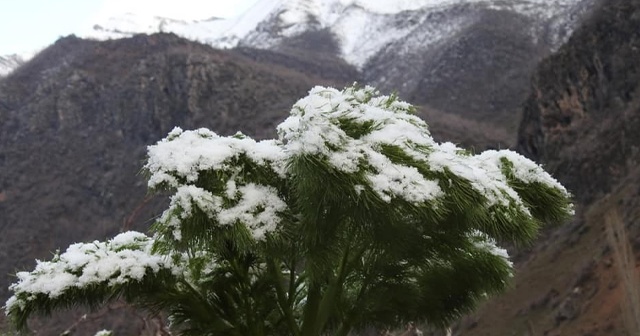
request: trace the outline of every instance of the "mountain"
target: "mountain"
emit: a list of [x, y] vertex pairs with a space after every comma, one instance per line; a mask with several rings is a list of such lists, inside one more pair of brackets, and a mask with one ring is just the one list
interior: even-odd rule
[[[520, 152], [541, 162], [574, 194], [577, 206], [576, 217], [570, 224], [546, 232], [545, 237], [517, 261], [518, 269], [513, 288], [490, 302], [460, 325], [458, 330], [464, 335], [637, 335], [640, 331], [632, 322], [638, 321], [629, 305], [637, 307], [637, 264], [640, 248], [640, 173], [640, 137], [637, 130], [640, 126], [640, 30], [640, 0], [610, 0], [601, 2], [600, 6], [559, 50], [540, 64], [533, 78], [529, 96], [523, 105], [524, 114], [519, 130], [517, 147]], [[617, 254], [628, 246], [630, 254], [626, 260]], [[627, 230], [614, 235], [610, 234], [617, 226]]]
[[475, 13], [482, 10], [507, 11], [524, 17], [531, 21], [526, 23], [531, 38], [540, 39], [555, 48], [564, 42], [575, 26], [585, 5], [585, 0], [556, 0], [552, 1], [530, 0], [501, 1], [497, 0], [434, 0], [402, 1], [380, 0], [372, 1], [350, 0], [296, 0], [292, 1], [270, 0], [261, 0], [239, 17], [228, 19], [213, 18], [199, 21], [188, 21], [159, 17], [147, 17], [131, 14], [110, 18], [93, 26], [93, 31], [88, 33], [86, 37], [105, 38], [124, 37], [139, 33], [172, 32], [189, 39], [198, 40], [218, 48], [245, 46], [264, 49], [276, 49], [287, 40], [310, 31], [326, 31], [338, 42], [340, 55], [349, 63], [360, 68], [375, 55], [392, 44], [411, 35], [421, 35], [422, 48], [447, 38], [473, 22]]
[[593, 6], [594, 0], [560, 0], [550, 1], [534, 0], [494, 1], [479, 0], [439, 1], [431, 0], [409, 1], [298, 0], [293, 1], [261, 0], [240, 17], [189, 22], [158, 18], [140, 18], [131, 14], [111, 19], [99, 24], [86, 36], [99, 38], [130, 36], [139, 32], [170, 31], [187, 38], [204, 42], [218, 48], [247, 47], [287, 53], [330, 54], [341, 58], [361, 71], [364, 82], [375, 86], [384, 92], [396, 91], [400, 96], [415, 103], [427, 105], [431, 108], [484, 121], [488, 119], [510, 133], [510, 146], [514, 141], [521, 102], [526, 98], [530, 75], [539, 61], [564, 43], [575, 27]]
[[[640, 13], [636, 12], [636, 0], [613, 2], [605, 8], [583, 28], [582, 32], [574, 36], [568, 47], [560, 50], [556, 55], [542, 63], [534, 79], [534, 92], [524, 104], [524, 119], [519, 133], [518, 146], [521, 151], [530, 157], [544, 162], [563, 179], [579, 198], [588, 202], [607, 193], [636, 167], [632, 164], [639, 158], [637, 149], [640, 139], [635, 131], [640, 89], [640, 63], [635, 57], [640, 55], [639, 47], [640, 33], [636, 28], [640, 20]], [[570, 156], [572, 161], [564, 160]]]
[[526, 98], [530, 75], [539, 61], [563, 44], [582, 18], [590, 11], [595, 0], [431, 0], [405, 1], [377, 0], [373, 1], [351, 0], [261, 0], [240, 16], [228, 19], [214, 18], [197, 21], [176, 20], [169, 18], [126, 14], [95, 23], [87, 32], [78, 32], [78, 36], [99, 40], [128, 37], [141, 33], [169, 32], [222, 49], [243, 47], [304, 56], [324, 54], [340, 58], [362, 72], [359, 79], [388, 93], [395, 91], [403, 98], [446, 113], [453, 113], [480, 121], [490, 121], [509, 134], [507, 146], [515, 144], [515, 130], [520, 117], [520, 103]]
[[0, 77], [6, 76], [15, 69], [24, 63], [25, 61], [23, 57], [17, 54], [11, 54], [13, 55], [0, 56]]

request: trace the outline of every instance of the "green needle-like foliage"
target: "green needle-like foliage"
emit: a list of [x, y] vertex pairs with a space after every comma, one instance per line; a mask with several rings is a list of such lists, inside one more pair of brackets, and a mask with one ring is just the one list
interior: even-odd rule
[[488, 151], [474, 156], [450, 143], [437, 144], [431, 137], [426, 124], [413, 114], [413, 107], [392, 97], [381, 96], [372, 88], [349, 87], [342, 91], [318, 86], [292, 107], [291, 116], [278, 127], [278, 139], [257, 142], [241, 134], [223, 138], [208, 130], [184, 131], [178, 128], [150, 149], [146, 166], [150, 189], [173, 191], [169, 207], [152, 227], [153, 237], [128, 231], [105, 243], [75, 244], [49, 262], [40, 262], [33, 272], [18, 272], [18, 281], [11, 288], [15, 294], [6, 304], [7, 313], [18, 328], [25, 329], [28, 316], [74, 305], [96, 306], [120, 297], [141, 307], [167, 313], [177, 335], [344, 335], [367, 326], [394, 327], [413, 320], [443, 327], [474, 308], [480, 300], [505, 289], [513, 271], [506, 252], [496, 242], [530, 243], [544, 224], [561, 222], [573, 214], [569, 193], [555, 180], [530, 160], [510, 151]]

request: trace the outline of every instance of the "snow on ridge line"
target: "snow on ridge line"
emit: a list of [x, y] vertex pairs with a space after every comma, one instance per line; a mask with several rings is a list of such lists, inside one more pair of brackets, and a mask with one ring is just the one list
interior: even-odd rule
[[[431, 8], [440, 9], [457, 4], [484, 3], [490, 8], [514, 10], [526, 14], [530, 14], [536, 10], [545, 12], [547, 17], [550, 12], [570, 6], [583, 0], [524, 0], [508, 2], [493, 0], [317, 0], [298, 0], [294, 1], [276, 0], [261, 0], [239, 16], [227, 19], [186, 21], [154, 16], [144, 16], [128, 13], [115, 17], [109, 18], [107, 22], [97, 23], [98, 30], [118, 32], [125, 34], [158, 32], [163, 30], [180, 32], [208, 41], [215, 46], [217, 41], [241, 40], [257, 29], [259, 25], [273, 16], [282, 21], [283, 25], [304, 24], [307, 19], [305, 13], [319, 21], [321, 27], [331, 27], [338, 17], [349, 8], [359, 8], [371, 14], [381, 14], [386, 15]], [[95, 29], [85, 34], [89, 36], [95, 33]]]
[[[172, 32], [182, 37], [224, 49], [242, 45], [266, 49], [274, 46], [282, 38], [295, 36], [309, 29], [327, 28], [336, 36], [340, 46], [342, 57], [349, 63], [359, 68], [363, 66], [369, 58], [377, 53], [391, 41], [410, 35], [414, 26], [394, 27], [392, 18], [396, 14], [407, 11], [426, 10], [440, 11], [457, 4], [484, 3], [488, 8], [513, 11], [543, 21], [560, 19], [578, 3], [590, 0], [513, 0], [509, 1], [487, 0], [261, 0], [239, 16], [227, 19], [179, 20], [164, 17], [137, 15], [129, 13], [110, 18], [78, 32], [76, 35], [84, 38], [101, 40], [123, 38], [142, 33]], [[440, 33], [436, 32], [426, 39], [433, 41], [447, 37], [454, 28], [443, 25]], [[17, 65], [0, 63], [0, 76], [9, 74]], [[270, 24], [276, 30], [269, 32], [263, 28]], [[374, 41], [365, 46], [361, 41]], [[25, 61], [31, 57], [20, 54]], [[562, 25], [555, 21], [555, 26]]]
[[41, 50], [31, 50], [26, 52], [10, 54], [11, 55], [0, 55], [0, 78], [7, 76], [13, 72], [16, 69], [34, 57]]
[[[359, 68], [363, 66], [369, 58], [375, 54], [391, 41], [411, 34], [416, 25], [394, 28], [392, 16], [405, 11], [427, 10], [440, 11], [457, 4], [484, 3], [488, 8], [509, 10], [543, 20], [547, 20], [583, 0], [524, 0], [507, 2], [492, 0], [300, 0], [293, 1], [277, 0], [261, 0], [238, 17], [226, 19], [186, 22], [172, 21], [161, 18], [141, 18], [137, 23], [133, 17], [113, 19], [106, 23], [99, 25], [104, 30], [91, 32], [86, 37], [96, 37], [100, 39], [129, 36], [135, 33], [152, 33], [162, 31], [169, 31], [186, 38], [206, 43], [218, 48], [232, 48], [241, 44], [254, 47], [267, 49], [277, 44], [280, 39], [295, 36], [308, 30], [329, 28], [341, 45], [341, 53], [345, 61]], [[448, 36], [456, 27], [442, 26], [427, 39], [435, 41]], [[365, 40], [374, 42], [367, 46], [362, 47]]]
[[129, 37], [135, 34], [144, 33], [172, 32], [182, 37], [211, 45], [220, 48], [232, 48], [237, 46], [240, 40], [257, 28], [258, 24], [266, 19], [268, 15], [276, 10], [283, 0], [262, 0], [237, 17], [225, 19], [214, 19], [185, 21], [151, 15], [143, 15], [127, 13], [109, 18], [105, 21], [96, 23], [92, 28], [86, 30], [80, 34], [81, 37], [100, 40]]

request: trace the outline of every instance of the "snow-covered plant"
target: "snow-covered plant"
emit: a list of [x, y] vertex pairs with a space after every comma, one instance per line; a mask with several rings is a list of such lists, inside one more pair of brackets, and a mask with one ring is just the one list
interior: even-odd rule
[[241, 134], [224, 138], [206, 129], [187, 131], [176, 128], [165, 139], [148, 148], [147, 170], [150, 189], [173, 191], [169, 206], [152, 227], [153, 237], [133, 232], [124, 233], [105, 243], [76, 244], [47, 262], [39, 262], [34, 272], [20, 272], [5, 310], [17, 327], [25, 329], [28, 316], [75, 304], [98, 305], [119, 297], [146, 308], [167, 313], [175, 332], [185, 335], [343, 335], [366, 326], [393, 327], [413, 320], [443, 326], [472, 309], [481, 299], [504, 290], [514, 270], [506, 252], [497, 242], [530, 243], [544, 223], [563, 221], [573, 213], [569, 193], [537, 164], [511, 151], [486, 151], [476, 156], [450, 143], [435, 143], [424, 121], [414, 115], [412, 106], [391, 96], [381, 96], [372, 88], [349, 87], [342, 91], [318, 86], [293, 106], [290, 116], [278, 127], [278, 139], [258, 142]]

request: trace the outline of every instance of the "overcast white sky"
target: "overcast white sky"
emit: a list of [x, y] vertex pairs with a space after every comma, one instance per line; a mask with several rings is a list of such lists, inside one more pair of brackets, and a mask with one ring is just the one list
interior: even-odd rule
[[136, 13], [143, 13], [180, 19], [206, 19], [214, 16], [221, 17], [229, 17], [239, 15], [258, 0], [96, 0], [0, 0], [0, 55], [29, 52], [47, 46], [60, 37], [75, 33], [79, 33], [103, 19], [110, 16], [129, 12]]

